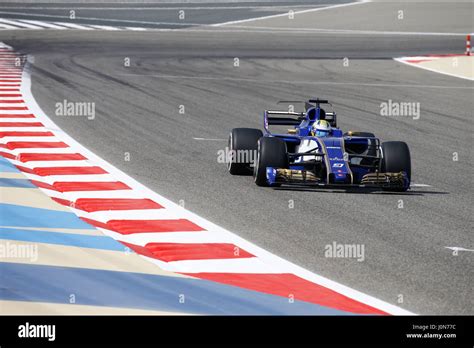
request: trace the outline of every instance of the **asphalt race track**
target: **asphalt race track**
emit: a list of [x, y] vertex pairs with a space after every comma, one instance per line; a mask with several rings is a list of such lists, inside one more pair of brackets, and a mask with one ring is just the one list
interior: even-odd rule
[[[456, 257], [448, 247], [472, 248], [473, 159], [472, 149], [473, 83], [469, 81], [407, 66], [394, 61], [394, 57], [463, 52], [464, 36], [433, 34], [329, 33], [296, 31], [256, 30], [247, 28], [199, 27], [173, 31], [2, 31], [0, 40], [34, 57], [33, 94], [42, 108], [64, 131], [97, 154], [158, 193], [176, 202], [183, 201], [186, 208], [260, 246], [314, 272], [415, 313], [432, 314], [473, 314], [474, 253], [462, 250]], [[258, 188], [249, 177], [230, 176], [224, 164], [217, 162], [218, 152], [226, 147], [228, 132], [235, 127], [262, 127], [262, 110], [277, 108], [276, 101], [283, 99], [304, 99], [309, 97], [327, 98], [333, 103], [341, 129], [371, 131], [383, 140], [401, 140], [407, 142], [411, 148], [414, 188], [403, 194], [363, 191]], [[96, 102], [96, 118], [55, 116], [55, 104], [64, 100]], [[421, 118], [380, 116], [380, 104], [389, 100], [420, 102]], [[325, 245], [334, 243], [365, 245], [365, 260], [325, 258]], [[457, 23], [456, 32], [472, 31], [472, 23], [463, 27], [456, 18], [457, 8], [463, 13], [469, 4], [461, 3], [440, 21], [440, 33], [451, 23]], [[412, 31], [423, 32], [425, 24], [421, 15]], [[375, 22], [380, 19], [368, 7], [364, 14]], [[336, 9], [341, 13], [372, 4]], [[324, 11], [313, 13], [314, 18], [324, 18]], [[200, 19], [200, 23], [216, 23], [212, 20]], [[130, 58], [130, 67], [124, 66], [125, 58]], [[440, 9], [434, 4], [428, 14]], [[126, 152], [130, 154], [130, 161], [124, 161]], [[231, 14], [222, 21], [232, 20]], [[343, 65], [345, 56], [350, 64]], [[186, 112], [179, 113], [181, 104]], [[459, 160], [453, 161], [455, 151]]]
[[[94, 3], [67, 2], [63, 3], [38, 3], [28, 4], [8, 3], [0, 4], [0, 17], [6, 18], [25, 19], [74, 23], [140, 27], [151, 28], [185, 28], [197, 25], [212, 24], [258, 17], [268, 16], [288, 12], [289, 10], [298, 11], [320, 7], [325, 7], [328, 3], [335, 4], [349, 3], [351, 0], [334, 0], [329, 2], [325, 0], [288, 2], [277, 2], [273, 3], [267, 0], [255, 3], [237, 2], [206, 2], [198, 1], [187, 3], [180, 3], [180, 1], [170, 1], [162, 3], [152, 1], [139, 4], [116, 2], [104, 2], [98, 1]], [[74, 19], [70, 18], [70, 10], [74, 11]]]

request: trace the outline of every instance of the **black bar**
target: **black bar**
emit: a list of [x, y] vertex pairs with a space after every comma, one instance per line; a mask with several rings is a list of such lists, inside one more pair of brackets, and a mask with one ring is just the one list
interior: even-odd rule
[[[0, 318], [0, 344], [2, 348], [8, 348], [14, 346], [33, 346], [74, 344], [79, 345], [87, 344], [108, 345], [126, 344], [134, 347], [148, 343], [152, 343], [159, 347], [165, 344], [187, 344], [193, 346], [197, 344], [284, 344], [293, 347], [297, 344], [310, 344], [311, 348], [323, 344], [377, 344], [409, 345], [427, 347], [443, 346], [450, 347], [465, 345], [472, 347], [474, 321], [472, 316], [302, 316], [249, 316], [245, 317], [215, 316], [26, 316], [5, 316]], [[48, 337], [36, 338], [19, 337], [19, 327], [27, 323], [37, 325], [55, 325], [55, 341], [48, 341]], [[455, 334], [456, 337], [429, 338], [429, 334]], [[428, 334], [426, 337], [407, 337], [407, 334]]]
[[308, 100], [309, 103], [322, 104], [329, 104], [329, 101], [327, 101], [329, 100], [312, 99]]
[[326, 153], [288, 153], [288, 156], [298, 157], [305, 156], [326, 156]]
[[268, 117], [268, 125], [298, 125], [302, 122], [301, 121], [296, 119], [290, 118], [282, 118], [272, 117]]
[[348, 153], [348, 157], [365, 158], [371, 158], [376, 159], [380, 159], [382, 158], [378, 156], [364, 155]]

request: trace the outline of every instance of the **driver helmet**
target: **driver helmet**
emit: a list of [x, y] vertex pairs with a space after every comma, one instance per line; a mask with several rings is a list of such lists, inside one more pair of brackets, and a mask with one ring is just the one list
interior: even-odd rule
[[319, 120], [315, 122], [313, 126], [313, 131], [314, 135], [320, 137], [324, 137], [329, 135], [331, 131], [331, 125], [325, 120]]

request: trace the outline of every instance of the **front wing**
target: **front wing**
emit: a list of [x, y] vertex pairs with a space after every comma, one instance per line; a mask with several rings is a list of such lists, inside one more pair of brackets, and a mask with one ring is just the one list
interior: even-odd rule
[[393, 173], [384, 173], [378, 172], [365, 174], [359, 184], [335, 183], [327, 182], [326, 178], [318, 178], [313, 172], [305, 170], [300, 170], [279, 168], [267, 167], [267, 180], [270, 185], [280, 184], [281, 185], [307, 186], [342, 187], [372, 187], [381, 188], [406, 189], [410, 187], [410, 182], [405, 172]]

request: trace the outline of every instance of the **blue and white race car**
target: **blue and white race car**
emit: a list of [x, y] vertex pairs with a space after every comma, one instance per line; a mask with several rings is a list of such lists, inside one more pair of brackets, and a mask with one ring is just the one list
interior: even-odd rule
[[[327, 112], [320, 106], [325, 103], [332, 106], [327, 100], [311, 99], [305, 102], [305, 112], [276, 111], [266, 110], [264, 114], [264, 132], [258, 129], [244, 128], [235, 128], [230, 132], [228, 148], [230, 156], [227, 160], [228, 170], [233, 175], [253, 175], [255, 183], [260, 186], [296, 185], [300, 186], [363, 187], [376, 187], [391, 191], [405, 191], [409, 189], [411, 176], [411, 162], [409, 148], [405, 142], [397, 141], [381, 142], [374, 134], [366, 132], [357, 132], [351, 131], [344, 133], [337, 126], [337, 117], [335, 112]], [[268, 128], [272, 126], [293, 126], [284, 133], [272, 133]]]

